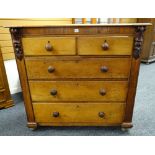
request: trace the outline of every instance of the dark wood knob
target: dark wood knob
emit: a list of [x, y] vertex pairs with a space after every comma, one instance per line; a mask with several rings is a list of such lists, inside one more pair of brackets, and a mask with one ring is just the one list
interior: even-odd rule
[[51, 73], [55, 71], [55, 68], [53, 66], [49, 66], [48, 68], [48, 72]]
[[104, 66], [101, 67], [101, 72], [107, 72], [108, 71], [108, 67]]
[[49, 40], [48, 42], [45, 46], [45, 49], [48, 51], [52, 51], [53, 48]]
[[59, 112], [53, 112], [53, 117], [59, 117]]
[[57, 90], [56, 89], [52, 89], [50, 93], [50, 94], [54, 96], [57, 95]]
[[99, 93], [101, 93], [99, 94], [103, 96], [106, 95], [106, 90], [104, 89], [100, 89]]
[[104, 50], [108, 50], [109, 49], [109, 45], [106, 40], [105, 40], [103, 44], [102, 45], [102, 49]]
[[99, 117], [104, 118], [105, 117], [105, 113], [103, 112], [99, 112], [98, 115]]

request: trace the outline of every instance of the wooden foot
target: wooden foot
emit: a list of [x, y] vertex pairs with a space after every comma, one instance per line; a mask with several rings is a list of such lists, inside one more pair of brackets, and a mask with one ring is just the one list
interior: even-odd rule
[[133, 125], [131, 122], [125, 122], [123, 123], [122, 123], [121, 127], [122, 131], [127, 131], [134, 126]]
[[29, 122], [28, 121], [27, 126], [33, 130], [33, 131], [37, 129], [37, 123], [35, 122]]

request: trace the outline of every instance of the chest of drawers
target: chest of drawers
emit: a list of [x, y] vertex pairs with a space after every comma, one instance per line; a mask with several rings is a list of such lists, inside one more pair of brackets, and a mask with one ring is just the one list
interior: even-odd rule
[[5, 108], [6, 108], [10, 107], [14, 105], [13, 102], [13, 101], [10, 94], [9, 85], [8, 87], [8, 82], [5, 69], [2, 55], [1, 50], [0, 51], [0, 109]]
[[39, 27], [10, 27], [19, 73], [23, 91], [24, 99], [28, 122], [28, 127], [35, 128], [39, 125], [42, 126], [121, 126], [124, 128], [128, 128], [132, 127], [132, 118], [134, 103], [140, 60], [140, 52], [142, 47], [143, 37], [143, 33], [147, 24], [134, 24], [124, 25], [118, 24], [120, 25], [58, 25]]

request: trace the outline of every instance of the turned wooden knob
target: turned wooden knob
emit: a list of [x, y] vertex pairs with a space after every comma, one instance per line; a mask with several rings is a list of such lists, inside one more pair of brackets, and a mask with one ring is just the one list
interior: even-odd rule
[[108, 71], [108, 67], [104, 66], [101, 67], [101, 72], [107, 72]]
[[104, 89], [100, 89], [99, 93], [101, 93], [99, 94], [103, 96], [106, 95], [106, 90]]
[[104, 50], [108, 50], [109, 49], [109, 45], [106, 40], [105, 40], [103, 44], [102, 45], [102, 49]]
[[52, 51], [53, 48], [50, 42], [49, 40], [45, 46], [45, 49], [48, 51]]
[[57, 90], [56, 89], [52, 89], [50, 93], [50, 94], [54, 96], [57, 95]]
[[51, 73], [55, 71], [55, 68], [53, 66], [49, 66], [48, 68], [48, 72]]
[[100, 112], [99, 111], [98, 116], [102, 118], [105, 117], [105, 113], [104, 112]]
[[53, 117], [59, 117], [59, 112], [53, 112]]

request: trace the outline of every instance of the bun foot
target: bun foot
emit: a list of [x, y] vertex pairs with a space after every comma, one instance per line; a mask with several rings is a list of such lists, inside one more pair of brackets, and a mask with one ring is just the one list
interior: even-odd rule
[[121, 129], [121, 130], [125, 132], [129, 131], [129, 129], [133, 127], [133, 124], [129, 122], [126, 123], [125, 121], [123, 124], [122, 122]]
[[29, 122], [28, 121], [27, 126], [32, 129], [32, 131], [36, 130], [37, 128], [37, 123], [35, 122]]

